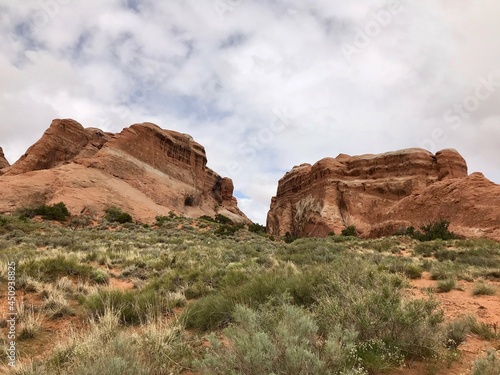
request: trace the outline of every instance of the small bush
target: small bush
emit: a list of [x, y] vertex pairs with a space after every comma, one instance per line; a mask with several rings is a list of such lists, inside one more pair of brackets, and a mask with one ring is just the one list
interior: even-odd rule
[[37, 260], [31, 259], [24, 262], [19, 265], [19, 273], [46, 282], [54, 282], [59, 278], [65, 276], [73, 276], [82, 278], [89, 281], [94, 268], [84, 264], [80, 264], [76, 259], [68, 259], [61, 255], [54, 257], [41, 259]]
[[132, 223], [133, 221], [131, 215], [123, 211], [119, 208], [114, 206], [107, 208], [105, 217], [107, 221], [112, 222], [116, 222], [121, 224], [128, 223]]
[[288, 244], [289, 244], [296, 240], [297, 238], [297, 237], [291, 234], [289, 233], [291, 232], [286, 232], [285, 236], [284, 237], [284, 242]]
[[248, 230], [251, 232], [264, 235], [266, 234], [266, 227], [262, 225], [255, 223], [253, 223], [249, 225]]
[[230, 225], [224, 224], [219, 226], [213, 233], [219, 236], [231, 236], [235, 234], [235, 233], [243, 228], [243, 226], [239, 225]]
[[341, 235], [344, 236], [351, 236], [353, 237], [357, 236], [357, 231], [355, 226], [353, 225], [352, 225], [345, 228], [341, 231]]
[[435, 222], [430, 223], [421, 227], [421, 232], [414, 232], [413, 237], [420, 241], [430, 241], [438, 239], [444, 240], [448, 240], [458, 238], [455, 234], [449, 231], [448, 226], [449, 228], [449, 221], [442, 219]]
[[488, 284], [483, 281], [478, 281], [480, 282], [475, 283], [473, 287], [472, 293], [474, 296], [487, 295], [493, 295], [497, 294], [495, 288]]
[[437, 284], [437, 291], [441, 293], [449, 292], [450, 291], [456, 288], [456, 280], [452, 278], [449, 278], [444, 280], [439, 280]]
[[108, 284], [109, 282], [109, 275], [104, 271], [100, 269], [96, 269], [98, 270], [94, 270], [91, 275], [91, 280], [95, 282], [97, 284]]
[[233, 221], [227, 217], [221, 214], [216, 214], [214, 220], [220, 224], [233, 225]]
[[500, 361], [495, 350], [490, 350], [486, 356], [482, 358], [475, 360], [473, 366], [472, 375], [496, 375], [500, 374]]
[[108, 290], [102, 290], [90, 295], [86, 298], [85, 305], [92, 316], [98, 316], [104, 314], [106, 310], [110, 309], [114, 311], [118, 314], [121, 323], [126, 324], [138, 324], [158, 318], [170, 312], [175, 305], [162, 296], [152, 291], [144, 291], [139, 293], [135, 291]]
[[39, 215], [45, 220], [65, 221], [69, 218], [70, 214], [67, 208], [63, 202], [59, 202], [61, 203], [54, 204], [50, 206], [44, 205], [39, 206], [34, 208], [28, 208], [20, 209], [19, 212], [21, 217], [30, 218]]
[[214, 334], [209, 336], [210, 348], [202, 360], [195, 363], [198, 370], [204, 374], [242, 374], [251, 375], [274, 374], [301, 374], [306, 375], [347, 373], [351, 374], [366, 374], [357, 355], [354, 342], [356, 335], [351, 332], [343, 332], [339, 329], [335, 330], [325, 342], [318, 341], [318, 327], [312, 315], [302, 308], [286, 304], [273, 308], [255, 310], [239, 305], [235, 309], [235, 325], [225, 330], [224, 334], [232, 344], [226, 345], [220, 342]]
[[422, 275], [423, 270], [420, 266], [413, 264], [408, 264], [403, 266], [403, 272], [408, 278], [413, 279], [420, 279]]
[[471, 329], [471, 320], [468, 316], [463, 318], [457, 319], [449, 323], [446, 327], [446, 346], [450, 348], [456, 349], [460, 344], [464, 342]]

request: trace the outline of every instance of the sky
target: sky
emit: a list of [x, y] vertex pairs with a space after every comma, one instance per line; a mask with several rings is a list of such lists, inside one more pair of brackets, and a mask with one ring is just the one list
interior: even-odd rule
[[468, 162], [469, 172], [479, 171], [492, 181], [500, 183], [500, 7], [499, 0], [357, 0], [352, 2], [332, 0], [167, 0], [163, 1], [143, 0], [0, 0], [0, 81], [0, 143], [10, 163], [14, 162], [42, 135], [54, 118], [73, 118], [84, 126], [117, 132], [134, 123], [153, 122], [164, 128], [189, 134], [206, 148], [209, 168], [233, 179], [240, 208], [254, 221], [263, 224], [279, 179], [296, 164], [311, 163], [343, 153], [353, 155], [384, 152], [419, 146], [433, 152], [446, 148], [456, 148]]

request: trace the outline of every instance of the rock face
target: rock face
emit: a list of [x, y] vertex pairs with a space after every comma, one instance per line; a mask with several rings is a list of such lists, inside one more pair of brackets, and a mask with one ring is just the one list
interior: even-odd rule
[[233, 196], [233, 182], [228, 178], [223, 178], [206, 166], [207, 160], [205, 149], [188, 135], [163, 129], [152, 123], [134, 124], [117, 134], [107, 133], [95, 128], [85, 128], [75, 120], [62, 120], [56, 119], [36, 143], [0, 177], [0, 188], [3, 194], [0, 200], [0, 212], [11, 212], [20, 207], [64, 202], [72, 214], [84, 213], [101, 215], [111, 205], [117, 206], [131, 213], [134, 219], [144, 222], [153, 222], [156, 215], [167, 215], [171, 210], [182, 216], [193, 217], [222, 213], [237, 222], [249, 222], [248, 218], [238, 209], [236, 200]]
[[425, 150], [415, 148], [375, 155], [350, 156], [342, 154], [334, 158], [324, 158], [313, 165], [305, 164], [295, 167], [279, 181], [277, 195], [273, 197], [267, 219], [267, 227], [270, 234], [283, 236], [287, 232], [296, 236], [325, 236], [332, 231], [338, 234], [345, 226], [354, 225], [360, 234], [366, 238], [392, 234], [398, 230], [412, 225], [416, 227], [441, 219], [449, 220], [451, 231], [470, 237], [488, 237], [500, 240], [500, 186], [486, 179], [483, 175], [476, 173], [468, 176], [466, 162], [456, 150], [446, 149], [433, 154]]
[[3, 151], [3, 150], [0, 146], [0, 174], [2, 173], [1, 170], [2, 169], [10, 166], [9, 162], [6, 160]]

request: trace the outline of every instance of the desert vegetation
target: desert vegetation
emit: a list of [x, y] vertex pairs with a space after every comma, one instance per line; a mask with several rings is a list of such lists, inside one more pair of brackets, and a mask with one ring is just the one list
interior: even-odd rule
[[[500, 280], [500, 244], [494, 241], [445, 238], [420, 240], [410, 235], [364, 240], [347, 233], [323, 238], [270, 238], [259, 225], [243, 227], [222, 216], [190, 219], [172, 215], [158, 217], [152, 226], [113, 220], [123, 214], [114, 210], [113, 215], [89, 226], [63, 226], [19, 216], [0, 216], [0, 285], [6, 285], [9, 261], [16, 264], [17, 329], [16, 333], [17, 365], [8, 371], [14, 374], [363, 374], [403, 374], [415, 368], [422, 374], [446, 374], [449, 369], [459, 366], [472, 374], [498, 374], [500, 370], [498, 356], [500, 331], [493, 306], [500, 306], [497, 292]], [[454, 293], [478, 302], [489, 315], [449, 309]], [[7, 322], [2, 322], [2, 361], [6, 372]], [[472, 342], [484, 345], [473, 354], [460, 349]], [[2, 289], [1, 311], [7, 310], [6, 289]], [[428, 231], [444, 233], [442, 225]]]

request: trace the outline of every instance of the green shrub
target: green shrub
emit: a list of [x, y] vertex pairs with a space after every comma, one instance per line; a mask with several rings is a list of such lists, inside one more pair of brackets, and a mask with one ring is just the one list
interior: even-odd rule
[[221, 224], [232, 225], [234, 224], [232, 220], [225, 216], [221, 214], [216, 214], [215, 217], [215, 221]]
[[134, 291], [108, 290], [102, 290], [88, 296], [85, 301], [85, 306], [92, 316], [104, 315], [105, 311], [110, 309], [118, 314], [121, 323], [126, 324], [137, 324], [146, 322], [170, 312], [175, 305], [164, 297], [152, 291], [144, 291], [140, 292]]
[[171, 220], [171, 217], [167, 216], [156, 216], [155, 219], [155, 225], [159, 226], [163, 226], [165, 222], [167, 222]]
[[432, 242], [425, 242], [419, 243], [415, 246], [414, 251], [415, 254], [424, 256], [425, 257], [430, 257], [434, 255], [438, 252], [443, 250], [444, 248], [444, 244], [440, 241], [434, 241]]
[[500, 361], [495, 350], [490, 350], [486, 356], [482, 358], [475, 360], [473, 366], [472, 375], [496, 375], [500, 374]]
[[234, 235], [237, 231], [241, 230], [244, 227], [241, 225], [234, 225], [224, 224], [219, 226], [213, 233], [219, 236], [230, 236]]
[[248, 230], [251, 232], [264, 235], [266, 234], [266, 227], [262, 225], [255, 223], [253, 223], [248, 226]]
[[210, 348], [205, 355], [202, 360], [196, 362], [197, 370], [204, 374], [240, 374], [251, 375], [274, 374], [301, 374], [305, 375], [349, 373], [366, 374], [356, 353], [355, 340], [355, 333], [335, 329], [325, 342], [318, 340], [318, 327], [312, 315], [302, 308], [285, 304], [275, 307], [255, 310], [239, 305], [235, 308], [235, 324], [224, 331], [224, 335], [230, 341], [230, 345], [225, 345], [213, 334], [209, 336]]
[[104, 271], [100, 269], [96, 269], [98, 270], [94, 270], [91, 275], [91, 280], [98, 284], [108, 284], [109, 282], [109, 275]]
[[458, 237], [453, 233], [448, 230], [449, 225], [449, 221], [443, 219], [439, 219], [441, 220], [424, 225], [420, 228], [422, 232], [414, 232], [413, 237], [420, 241], [430, 241], [438, 239], [445, 240], [449, 240]]
[[38, 260], [32, 259], [23, 262], [18, 266], [19, 274], [23, 274], [45, 282], [53, 282], [59, 278], [65, 276], [72, 276], [81, 278], [85, 280], [90, 280], [93, 271], [92, 267], [84, 264], [80, 264], [76, 259], [69, 259], [59, 254], [58, 256], [54, 257], [39, 259]]
[[443, 280], [439, 280], [437, 284], [437, 291], [441, 293], [449, 292], [450, 291], [456, 287], [456, 280], [452, 278], [450, 278]]
[[446, 329], [446, 346], [450, 348], [456, 349], [460, 344], [464, 342], [471, 329], [471, 320], [468, 316], [463, 318], [459, 318], [447, 324]]
[[408, 278], [413, 279], [420, 279], [422, 275], [423, 270], [420, 266], [413, 264], [408, 264], [403, 266], [403, 272]]
[[65, 221], [69, 218], [70, 214], [67, 208], [63, 202], [62, 202], [48, 206], [46, 204], [33, 208], [25, 208], [19, 210], [21, 217], [31, 218], [37, 215], [41, 216], [44, 220], [48, 220]]
[[107, 208], [105, 217], [107, 221], [112, 222], [116, 222], [121, 224], [134, 222], [131, 216], [131, 215], [123, 211], [119, 208], [114, 206]]
[[475, 283], [473, 287], [472, 293], [474, 296], [487, 295], [493, 295], [497, 294], [495, 288], [488, 284], [483, 281], [478, 281], [480, 282]]
[[297, 237], [291, 234], [287, 231], [284, 237], [284, 242], [288, 244], [289, 244], [296, 240], [297, 238]]
[[353, 225], [349, 226], [348, 226], [341, 231], [341, 235], [344, 236], [349, 236], [353, 237], [357, 236], [357, 231], [355, 226]]

